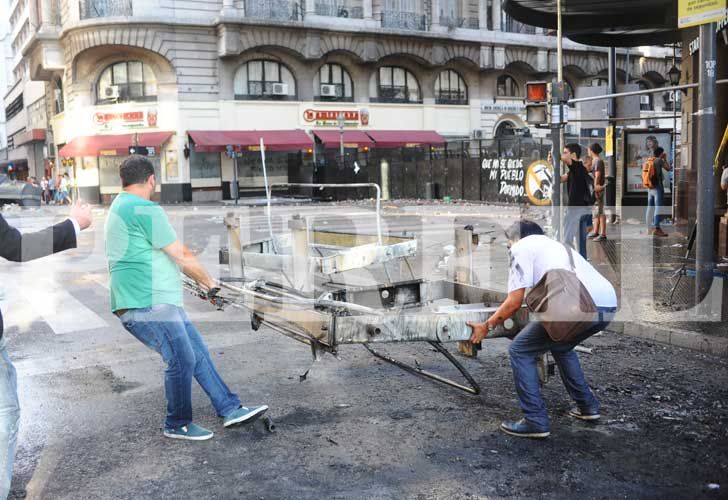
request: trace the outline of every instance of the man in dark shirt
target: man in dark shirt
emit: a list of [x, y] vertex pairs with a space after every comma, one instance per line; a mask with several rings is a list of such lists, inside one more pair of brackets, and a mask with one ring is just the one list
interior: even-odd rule
[[[91, 209], [87, 206], [74, 205], [67, 220], [56, 225], [35, 233], [22, 233], [10, 226], [0, 214], [0, 257], [13, 262], [26, 262], [76, 247], [78, 233], [92, 224]], [[19, 418], [19, 406], [17, 394], [17, 383], [15, 369], [8, 355], [3, 337], [3, 325], [2, 316], [0, 312], [0, 499], [5, 500], [9, 492], [16, 446]]]
[[663, 204], [664, 196], [664, 191], [663, 170], [670, 171], [671, 167], [666, 160], [663, 147], [657, 147], [654, 151], [654, 169], [653, 188], [648, 190], [647, 208], [645, 217], [649, 232], [652, 236], [665, 237], [668, 235], [660, 228], [660, 208]]
[[588, 187], [587, 180], [588, 172], [580, 160], [582, 149], [577, 143], [566, 144], [560, 160], [567, 166], [568, 173], [562, 175], [561, 180], [567, 184], [568, 199], [564, 227], [565, 243], [574, 246], [574, 241], [578, 232], [579, 242], [578, 249], [581, 255], [586, 259], [586, 229], [591, 223], [590, 209], [586, 198]]

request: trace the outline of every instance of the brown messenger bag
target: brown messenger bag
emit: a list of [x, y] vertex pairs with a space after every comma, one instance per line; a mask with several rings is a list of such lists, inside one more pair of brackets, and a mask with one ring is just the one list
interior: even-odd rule
[[542, 278], [531, 290], [526, 297], [526, 303], [529, 310], [538, 322], [542, 324], [551, 339], [556, 342], [569, 342], [592, 325], [598, 319], [598, 309], [588, 291], [576, 274], [574, 258], [570, 247], [564, 244], [569, 256], [570, 270], [556, 269], [546, 272]]

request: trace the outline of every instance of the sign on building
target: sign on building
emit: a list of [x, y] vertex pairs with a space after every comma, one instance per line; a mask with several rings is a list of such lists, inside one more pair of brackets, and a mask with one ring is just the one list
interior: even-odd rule
[[720, 21], [726, 17], [726, 0], [678, 0], [678, 28], [685, 28]]

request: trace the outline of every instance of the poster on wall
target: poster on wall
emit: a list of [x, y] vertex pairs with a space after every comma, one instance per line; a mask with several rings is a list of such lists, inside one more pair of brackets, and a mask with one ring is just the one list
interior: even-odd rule
[[[630, 194], [646, 193], [647, 189], [643, 186], [642, 177], [642, 171], [644, 163], [648, 158], [653, 157], [656, 148], [661, 147], [664, 151], [669, 164], [673, 166], [673, 160], [670, 156], [672, 149], [672, 135], [670, 130], [661, 129], [652, 131], [625, 131], [625, 182], [626, 192]], [[663, 171], [663, 185], [666, 193], [670, 193], [672, 185], [672, 172]]]

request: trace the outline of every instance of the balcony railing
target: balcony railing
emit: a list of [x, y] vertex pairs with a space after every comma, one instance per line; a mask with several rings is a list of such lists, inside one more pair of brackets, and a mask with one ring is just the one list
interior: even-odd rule
[[363, 8], [359, 7], [351, 6], [349, 2], [338, 0], [316, 0], [315, 5], [315, 13], [321, 16], [362, 19], [363, 17]]
[[441, 26], [445, 26], [449, 28], [460, 28], [464, 26], [465, 22], [465, 18], [445, 15], [441, 14], [439, 22]]
[[465, 22], [464, 27], [468, 29], [480, 29], [479, 19], [476, 17], [470, 17], [465, 19]]
[[303, 20], [303, 7], [297, 2], [286, 0], [245, 0], [245, 16], [249, 18], [255, 18], [282, 21]]
[[505, 16], [503, 20], [503, 30], [507, 32], [525, 34], [530, 34], [532, 35], [536, 33], [536, 28], [533, 26], [524, 24], [519, 22], [515, 20], [509, 16]]
[[411, 30], [427, 31], [427, 19], [425, 15], [420, 13], [414, 12], [390, 11], [384, 10], [381, 15], [381, 23], [383, 28], [393, 28]]
[[131, 0], [80, 0], [80, 15], [81, 19], [89, 19], [109, 17], [120, 16], [129, 16], [133, 15], [132, 10], [132, 5]]

